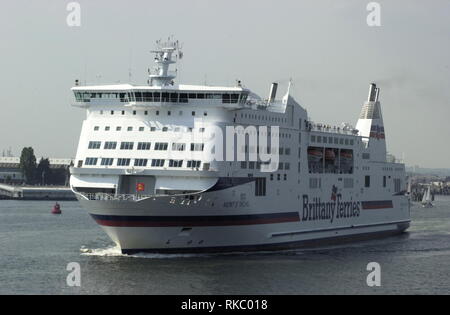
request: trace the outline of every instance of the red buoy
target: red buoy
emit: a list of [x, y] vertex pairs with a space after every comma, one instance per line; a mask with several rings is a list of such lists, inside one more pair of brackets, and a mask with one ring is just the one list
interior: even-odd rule
[[59, 204], [57, 202], [53, 207], [53, 208], [51, 212], [53, 214], [61, 214], [62, 212], [61, 213], [61, 208]]

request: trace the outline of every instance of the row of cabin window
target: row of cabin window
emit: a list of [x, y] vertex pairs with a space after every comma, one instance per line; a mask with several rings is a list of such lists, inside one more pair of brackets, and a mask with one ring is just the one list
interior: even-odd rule
[[[134, 167], [147, 167], [149, 159], [134, 159]], [[151, 167], [164, 167], [166, 160], [162, 159], [151, 159]], [[118, 158], [116, 164], [118, 166], [130, 166], [131, 162], [131, 158]], [[186, 164], [186, 168], [200, 168], [201, 164], [201, 161], [193, 160], [188, 160]], [[99, 158], [89, 157], [85, 159], [85, 166], [97, 166]], [[184, 161], [182, 160], [169, 160], [169, 167], [174, 167], [179, 168], [183, 167]], [[114, 158], [101, 158], [100, 163], [101, 166], [112, 166], [114, 162]]]
[[91, 99], [118, 99], [122, 102], [128, 102], [132, 101], [139, 102], [155, 102], [186, 103], [193, 99], [199, 99], [222, 100], [222, 103], [228, 104], [229, 103], [246, 103], [248, 97], [247, 93], [240, 94], [236, 93], [189, 93], [149, 92], [140, 91], [136, 92], [122, 92], [117, 93], [103, 92], [75, 92], [75, 97], [77, 101], [84, 102], [90, 102]]
[[[401, 179], [397, 178], [394, 178], [394, 192], [396, 192], [396, 193], [401, 191]], [[371, 177], [370, 175], [366, 175], [365, 178], [364, 183], [365, 181], [365, 187], [368, 188], [371, 186]], [[387, 176], [383, 176], [382, 186], [385, 188], [387, 187]], [[391, 177], [392, 176], [389, 176], [389, 180]]]
[[[168, 142], [156, 142], [154, 145], [154, 151], [167, 151], [168, 147]], [[134, 142], [120, 142], [120, 150], [134, 150]], [[137, 150], [151, 150], [151, 142], [138, 142], [137, 146]], [[186, 143], [172, 143], [172, 151], [184, 151], [186, 147]], [[191, 151], [204, 151], [204, 143], [191, 143], [190, 148]], [[117, 142], [111, 141], [106, 141], [103, 148], [106, 150], [115, 150], [117, 147]], [[101, 141], [90, 141], [87, 149], [101, 149]]]
[[287, 118], [279, 117], [272, 117], [263, 115], [251, 114], [247, 114], [241, 113], [240, 116], [242, 118], [249, 119], [253, 119], [257, 120], [274, 122], [287, 123]]
[[250, 130], [238, 130], [240, 129], [236, 130], [236, 134], [240, 135], [247, 134], [250, 136], [256, 136], [254, 135], [261, 136], [269, 136], [273, 135], [274, 137], [278, 136], [281, 138], [289, 138], [289, 140], [292, 136], [292, 134], [288, 133], [275, 133], [277, 132], [272, 133], [269, 131]]
[[[163, 132], [167, 132], [169, 131], [169, 127], [164, 127], [160, 129]], [[130, 126], [126, 128], [128, 132], [131, 132], [135, 129], [131, 126]], [[182, 131], [181, 127], [175, 127], [174, 130], [176, 132], [180, 132]], [[204, 128], [200, 128], [197, 130], [201, 133], [203, 133], [207, 130]], [[145, 131], [145, 127], [139, 127], [138, 130], [139, 132], [143, 132]], [[109, 126], [105, 126], [104, 130], [106, 131], [110, 131], [111, 129], [111, 127]], [[155, 127], [150, 127], [150, 129], [148, 129], [152, 132], [155, 132], [157, 128]], [[187, 129], [186, 127], [186, 131], [190, 132], [194, 131], [192, 127], [188, 127]], [[117, 126], [116, 129], [116, 131], [122, 131], [122, 127], [121, 126]], [[95, 126], [94, 129], [94, 131], [99, 131], [100, 129], [100, 127], [99, 126]]]
[[[255, 146], [252, 146], [246, 145], [241, 148], [241, 152], [244, 153], [255, 153]], [[286, 148], [280, 147], [278, 151], [279, 155], [290, 155], [291, 153], [291, 148]], [[276, 148], [266, 147], [265, 146], [266, 150], [263, 149], [263, 153], [265, 150], [267, 154], [271, 154], [269, 153], [275, 154], [276, 152]], [[256, 153], [260, 153], [260, 146], [256, 147]]]
[[[126, 115], [127, 111], [123, 110], [119, 111], [121, 115]], [[112, 110], [108, 112], [111, 114], [109, 115], [115, 115], [116, 111]], [[160, 115], [160, 111], [158, 109], [156, 112], [155, 110], [155, 115], [158, 116]], [[167, 116], [172, 116], [172, 111], [167, 111]], [[134, 110], [132, 112], [133, 115], [137, 115], [138, 111]], [[196, 116], [196, 111], [192, 111], [191, 114], [192, 116]], [[180, 117], [181, 116], [183, 115], [183, 111], [179, 111], [178, 113]], [[143, 111], [144, 115], [148, 115], [149, 111], [145, 110], [147, 111]], [[102, 115], [105, 113], [104, 110], [100, 110], [100, 115]], [[205, 111], [204, 113], [203, 111], [203, 115], [206, 116], [209, 114]]]
[[[287, 174], [283, 174], [283, 180], [286, 181], [287, 181]], [[277, 180], [280, 181], [281, 179], [281, 174], [277, 174]], [[274, 179], [274, 174], [271, 174], [270, 176], [270, 180], [273, 181]]]
[[[261, 167], [262, 162], [258, 162], [252, 161], [248, 162], [246, 161], [242, 161], [241, 164], [241, 168], [244, 169], [260, 169]], [[290, 163], [281, 163], [280, 161], [278, 168], [278, 170], [290, 170]]]
[[338, 145], [338, 144], [343, 145], [354, 145], [354, 140], [352, 139], [347, 139], [334, 137], [320, 136], [311, 135], [311, 142], [335, 144]]

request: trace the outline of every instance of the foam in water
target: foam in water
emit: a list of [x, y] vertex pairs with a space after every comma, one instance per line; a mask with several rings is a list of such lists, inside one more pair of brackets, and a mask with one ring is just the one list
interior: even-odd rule
[[162, 254], [140, 253], [132, 255], [122, 254], [120, 247], [114, 246], [104, 248], [92, 249], [82, 246], [80, 249], [81, 255], [86, 256], [111, 257], [122, 257], [135, 258], [158, 259], [185, 258], [193, 258], [213, 256], [212, 254]]

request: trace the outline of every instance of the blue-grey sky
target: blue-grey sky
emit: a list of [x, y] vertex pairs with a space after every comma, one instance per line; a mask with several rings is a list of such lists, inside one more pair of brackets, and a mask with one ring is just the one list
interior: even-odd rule
[[294, 96], [308, 111], [312, 121], [334, 124], [349, 122], [355, 125], [363, 102], [367, 97], [368, 84], [373, 81], [379, 83], [389, 151], [400, 157], [404, 154], [406, 164], [428, 167], [449, 167], [450, 147], [448, 140], [450, 130], [450, 0], [429, 1], [407, 0], [376, 1], [381, 5], [381, 27], [369, 27], [366, 22], [368, 0], [185, 0], [157, 1], [79, 0], [81, 7], [81, 27], [69, 27], [66, 23], [68, 0], [3, 0], [0, 12], [0, 34], [2, 42], [0, 53], [1, 118], [0, 129], [0, 150], [11, 148], [17, 156], [23, 146], [34, 146], [38, 156], [74, 157], [82, 120], [86, 117], [83, 110], [70, 106], [72, 99], [70, 89], [75, 79], [94, 83], [127, 82], [132, 68], [132, 82], [145, 84], [147, 67], [152, 63], [151, 49], [155, 40], [172, 34], [184, 44], [185, 57], [180, 67], [179, 83], [231, 85], [238, 79], [259, 94], [266, 96], [271, 82], [294, 80]]

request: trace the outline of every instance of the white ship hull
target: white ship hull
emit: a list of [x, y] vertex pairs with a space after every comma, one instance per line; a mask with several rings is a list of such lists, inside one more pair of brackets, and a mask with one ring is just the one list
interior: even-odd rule
[[387, 154], [384, 125], [379, 99], [380, 89], [371, 83], [368, 99], [364, 104], [355, 129], [346, 123], [339, 127], [314, 123], [309, 119], [307, 111], [290, 95], [290, 84], [281, 100], [276, 98], [278, 84], [273, 82], [267, 101], [257, 96], [238, 81], [235, 87], [177, 85], [174, 81], [177, 72], [169, 72], [169, 66], [175, 62], [174, 56], [182, 56], [178, 42], [171, 41], [166, 43], [158, 42], [155, 58], [155, 68], [149, 77], [148, 85], [142, 86], [126, 84], [97, 86], [74, 86], [75, 106], [87, 109], [87, 116], [83, 123], [75, 164], [71, 169], [71, 186], [81, 203], [125, 254], [143, 251], [158, 252], [229, 251], [279, 249], [331, 243], [400, 233], [408, 229], [410, 217], [408, 199], [406, 195], [405, 166]]
[[[188, 205], [171, 203], [171, 196], [145, 200], [131, 204], [125, 201], [100, 201], [86, 200], [80, 196], [80, 203], [126, 255], [141, 252], [170, 253], [252, 251], [286, 249], [328, 245], [345, 242], [383, 237], [402, 233], [410, 226], [409, 205], [406, 196], [392, 196], [387, 200], [373, 200], [355, 201], [361, 208], [358, 215], [351, 217], [348, 212], [342, 217], [335, 211], [332, 221], [328, 214], [314, 213], [305, 213], [302, 200], [290, 206], [286, 205], [277, 210], [262, 204], [257, 204], [236, 210], [213, 209], [208, 199], [214, 199], [217, 205], [227, 203], [231, 198], [231, 193], [226, 191], [219, 193], [204, 194], [202, 200]], [[319, 198], [325, 201], [331, 199], [328, 193]], [[329, 201], [338, 208], [340, 201]], [[305, 217], [312, 215], [312, 221]]]

